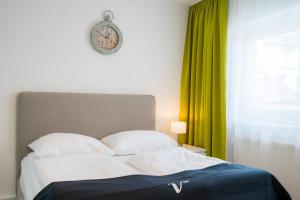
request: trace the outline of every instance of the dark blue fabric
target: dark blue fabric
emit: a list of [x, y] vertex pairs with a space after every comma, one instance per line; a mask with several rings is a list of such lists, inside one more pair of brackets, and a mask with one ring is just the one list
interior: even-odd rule
[[[288, 193], [275, 177], [268, 172], [260, 169], [252, 168], [236, 164], [225, 163], [203, 169], [197, 170], [191, 170], [165, 176], [157, 176], [133, 175], [108, 179], [89, 180], [77, 181], [56, 182], [50, 184], [41, 191], [35, 198], [35, 200], [117, 200], [209, 200], [272, 200], [287, 200], [291, 199]], [[179, 181], [190, 181], [184, 184], [180, 193], [176, 193], [173, 187], [169, 183], [175, 183], [179, 187]]]

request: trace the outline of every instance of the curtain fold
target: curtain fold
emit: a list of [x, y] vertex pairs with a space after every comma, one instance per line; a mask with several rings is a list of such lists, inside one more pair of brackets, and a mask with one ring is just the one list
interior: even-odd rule
[[187, 121], [187, 134], [179, 135], [179, 143], [185, 143], [197, 146], [204, 147], [207, 151], [208, 155], [220, 158], [225, 159], [226, 155], [226, 63], [226, 51], [227, 29], [227, 22], [228, 4], [227, 0], [204, 0], [190, 7], [189, 13], [182, 70], [180, 108], [180, 121]]
[[275, 175], [286, 188], [294, 199], [300, 199], [300, 82], [300, 0], [229, 0], [228, 41], [227, 86], [227, 158], [231, 161], [265, 169]]

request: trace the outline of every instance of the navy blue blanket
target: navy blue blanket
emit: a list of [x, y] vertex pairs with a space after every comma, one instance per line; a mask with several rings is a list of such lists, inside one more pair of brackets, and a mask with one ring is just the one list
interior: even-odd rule
[[191, 170], [165, 176], [157, 176], [133, 175], [108, 179], [89, 180], [77, 181], [56, 182], [50, 184], [41, 191], [35, 198], [35, 200], [114, 200], [209, 200], [238, 200], [279, 200], [291, 199], [288, 193], [274, 176], [266, 171], [241, 165], [225, 163], [199, 170]]

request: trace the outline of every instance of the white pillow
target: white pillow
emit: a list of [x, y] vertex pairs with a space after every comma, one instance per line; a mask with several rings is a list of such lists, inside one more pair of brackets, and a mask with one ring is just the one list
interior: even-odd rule
[[125, 155], [136, 154], [145, 152], [149, 152], [156, 151], [169, 148], [176, 147], [178, 146], [177, 142], [167, 135], [157, 131], [141, 130], [134, 130], [132, 131], [126, 131], [117, 133], [104, 137], [101, 141], [115, 152], [116, 155]]
[[75, 154], [99, 154], [114, 155], [114, 152], [95, 138], [84, 135], [73, 133], [52, 133], [41, 137], [28, 145], [34, 152], [37, 157], [52, 156], [58, 155]]

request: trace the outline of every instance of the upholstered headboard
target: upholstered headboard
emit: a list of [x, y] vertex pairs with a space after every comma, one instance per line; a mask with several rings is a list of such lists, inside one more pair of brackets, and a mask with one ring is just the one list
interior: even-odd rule
[[37, 92], [23, 92], [18, 95], [17, 110], [17, 137], [16, 135], [17, 148], [16, 152], [17, 160], [17, 171], [19, 174], [20, 161], [29, 151], [27, 145], [36, 139], [51, 132], [65, 132], [80, 133], [97, 138], [101, 138], [110, 134], [121, 131], [138, 129], [143, 130], [155, 130], [155, 98], [150, 95], [97, 94], [73, 93], [59, 93]]

